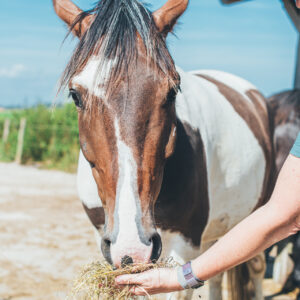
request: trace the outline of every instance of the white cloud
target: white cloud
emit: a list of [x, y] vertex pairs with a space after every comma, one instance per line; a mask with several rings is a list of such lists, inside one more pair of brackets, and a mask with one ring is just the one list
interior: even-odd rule
[[3, 68], [0, 67], [0, 77], [12, 78], [16, 78], [17, 77], [24, 71], [25, 71], [26, 67], [22, 64], [15, 64], [10, 67], [6, 68], [5, 67]]

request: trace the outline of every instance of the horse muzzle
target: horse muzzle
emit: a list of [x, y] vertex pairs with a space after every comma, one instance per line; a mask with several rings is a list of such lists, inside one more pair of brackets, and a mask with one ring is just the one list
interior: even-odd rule
[[102, 252], [106, 260], [111, 264], [118, 268], [123, 267], [128, 264], [145, 263], [156, 262], [159, 258], [161, 254], [162, 248], [162, 244], [160, 235], [156, 232], [150, 236], [150, 238], [146, 241], [142, 241], [138, 238], [134, 238], [129, 236], [123, 238], [123, 237], [118, 238], [114, 244], [108, 236], [103, 237], [101, 245]]

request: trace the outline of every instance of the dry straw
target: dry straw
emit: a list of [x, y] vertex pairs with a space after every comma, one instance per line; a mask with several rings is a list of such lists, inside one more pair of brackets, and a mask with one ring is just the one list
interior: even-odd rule
[[72, 292], [68, 299], [81, 300], [130, 300], [138, 299], [130, 294], [128, 285], [123, 289], [116, 288], [115, 283], [115, 278], [120, 275], [129, 274], [135, 274], [156, 268], [172, 268], [178, 265], [171, 257], [156, 264], [140, 264], [130, 265], [123, 268], [114, 270], [111, 265], [104, 261], [92, 263], [84, 267], [79, 276], [74, 282]]

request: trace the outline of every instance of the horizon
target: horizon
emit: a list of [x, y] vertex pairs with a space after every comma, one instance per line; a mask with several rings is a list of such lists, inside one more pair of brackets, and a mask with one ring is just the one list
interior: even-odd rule
[[[168, 38], [169, 48], [176, 64], [185, 70], [208, 69], [216, 69], [229, 72], [242, 77], [256, 85], [265, 96], [269, 96], [280, 91], [293, 88], [297, 43], [298, 35], [282, 6], [281, 1], [254, 0], [230, 5], [222, 5], [219, 0], [201, 1], [191, 0], [189, 8], [180, 20], [175, 30], [177, 38], [171, 34]], [[69, 39], [62, 47], [62, 42], [67, 32], [66, 27], [54, 12], [51, 1], [29, 0], [31, 1], [16, 0], [1, 3], [0, 18], [0, 23], [3, 29], [0, 41], [0, 107], [14, 106], [29, 107], [38, 103], [52, 104], [56, 92], [55, 88], [60, 76], [70, 57], [76, 43], [76, 39]], [[85, 10], [91, 8], [94, 1], [90, 0], [76, 0], [76, 4]], [[154, 0], [150, 2], [153, 10], [163, 5], [166, 1]], [[58, 98], [63, 99], [64, 95]]]

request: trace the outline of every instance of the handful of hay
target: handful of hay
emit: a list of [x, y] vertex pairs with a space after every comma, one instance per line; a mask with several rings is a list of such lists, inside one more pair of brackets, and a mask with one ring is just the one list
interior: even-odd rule
[[100, 300], [133, 300], [137, 297], [130, 295], [128, 286], [123, 289], [118, 289], [115, 285], [115, 277], [126, 274], [135, 274], [156, 268], [172, 268], [178, 265], [171, 257], [170, 259], [163, 260], [155, 264], [139, 264], [129, 265], [121, 269], [114, 270], [112, 266], [105, 261], [92, 263], [84, 267], [79, 276], [74, 282], [72, 292], [73, 299]]

